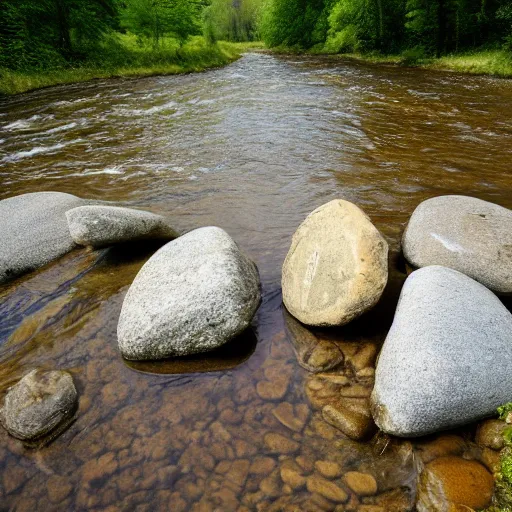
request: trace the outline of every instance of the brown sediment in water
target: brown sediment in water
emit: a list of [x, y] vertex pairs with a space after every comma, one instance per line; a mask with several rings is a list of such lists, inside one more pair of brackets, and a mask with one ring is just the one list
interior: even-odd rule
[[[128, 285], [155, 248], [118, 248], [96, 252], [78, 249], [52, 265], [0, 288], [0, 389], [2, 393], [32, 367], [66, 369], [72, 374], [81, 398], [76, 422], [53, 443], [37, 452], [28, 450], [0, 430], [0, 497], [4, 507], [19, 510], [114, 510], [121, 505], [127, 510], [185, 510], [342, 510], [362, 512], [407, 511], [414, 507], [418, 467], [444, 455], [489, 460], [474, 443], [475, 426], [413, 442], [393, 439], [376, 432], [363, 442], [352, 440], [325, 420], [322, 411], [326, 405], [357, 404], [362, 417], [372, 385], [375, 360], [391, 322], [406, 271], [400, 255], [400, 236], [414, 208], [424, 199], [441, 194], [468, 194], [511, 208], [512, 88], [509, 83], [486, 78], [447, 76], [416, 70], [373, 67], [312, 57], [279, 58], [260, 54], [247, 56], [230, 67], [195, 76], [149, 78], [127, 82], [108, 81], [43, 90], [4, 101], [0, 106], [1, 139], [0, 198], [40, 190], [57, 190], [138, 207], [168, 216], [173, 226], [183, 231], [207, 224], [224, 227], [258, 265], [263, 283], [263, 303], [251, 327], [257, 342], [246, 337], [227, 355], [130, 367], [119, 355], [116, 336], [117, 320]], [[312, 210], [335, 197], [358, 203], [390, 244], [390, 280], [376, 308], [339, 330], [309, 329], [298, 353], [306, 353], [308, 362], [325, 364], [325, 358], [312, 359], [307, 340], [342, 351], [337, 366], [312, 375], [297, 362], [294, 340], [285, 335], [280, 292], [280, 269], [295, 229]], [[377, 493], [360, 495], [350, 487], [348, 473], [367, 474], [377, 482]], [[328, 474], [325, 463], [336, 465], [339, 469]]]

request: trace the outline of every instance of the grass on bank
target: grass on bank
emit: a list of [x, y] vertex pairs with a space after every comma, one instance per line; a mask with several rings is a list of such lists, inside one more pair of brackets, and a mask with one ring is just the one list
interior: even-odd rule
[[362, 54], [340, 54], [341, 57], [352, 58], [366, 62], [378, 64], [388, 64], [413, 67], [420, 67], [434, 70], [438, 70], [480, 75], [487, 75], [505, 78], [512, 78], [512, 52], [508, 52], [504, 50], [495, 50], [491, 51], [481, 51], [464, 54], [460, 54], [445, 56], [438, 58], [427, 58], [415, 55], [413, 51], [407, 51], [400, 55]]
[[174, 38], [164, 38], [156, 49], [149, 43], [145, 44], [131, 34], [118, 34], [96, 49], [87, 60], [77, 65], [46, 70], [14, 71], [0, 67], [0, 94], [10, 95], [54, 85], [75, 83], [95, 79], [118, 77], [137, 77], [195, 72], [228, 64], [240, 57], [241, 53], [249, 49], [262, 47], [261, 43], [238, 43], [220, 42], [216, 44], [208, 44], [203, 37], [194, 37], [182, 46]]
[[[409, 49], [400, 54], [388, 55], [375, 52], [369, 53], [343, 53], [331, 52], [323, 46], [305, 52], [312, 55], [329, 55], [336, 58], [345, 59], [350, 59], [373, 64], [396, 65], [408, 67], [420, 67], [435, 70], [449, 71], [470, 74], [487, 75], [505, 78], [512, 78], [512, 51], [500, 50], [483, 50], [445, 56], [438, 58], [427, 58], [420, 49], [414, 48]], [[298, 54], [305, 53], [298, 48], [276, 47], [271, 50], [277, 53]]]

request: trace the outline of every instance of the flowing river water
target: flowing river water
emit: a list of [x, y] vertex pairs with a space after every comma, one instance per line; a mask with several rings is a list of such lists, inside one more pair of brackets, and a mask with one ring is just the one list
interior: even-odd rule
[[[389, 327], [406, 270], [400, 255], [400, 235], [415, 206], [429, 197], [446, 194], [471, 195], [512, 209], [512, 84], [505, 80], [371, 65], [320, 57], [280, 57], [252, 52], [226, 68], [184, 76], [100, 81], [41, 90], [0, 101], [0, 199], [27, 192], [55, 190], [167, 215], [179, 231], [212, 224], [225, 228], [259, 267], [264, 298], [249, 333], [211, 356], [150, 364], [127, 364], [117, 352], [116, 323], [127, 287], [155, 247], [121, 248], [98, 251], [77, 250], [51, 265], [0, 288], [0, 393], [33, 367], [66, 369], [72, 373], [81, 399], [76, 420], [66, 432], [43, 449], [30, 450], [0, 430], [0, 498], [2, 510], [112, 510], [163, 511], [332, 510], [394, 512], [414, 510], [419, 455], [426, 461], [443, 452], [483, 460], [485, 454], [473, 444], [475, 426], [425, 440], [399, 441], [377, 434], [364, 442], [352, 441], [322, 419], [320, 408], [332, 395], [366, 398], [371, 388], [371, 368]], [[328, 377], [311, 375], [296, 362], [310, 336], [282, 312], [280, 282], [281, 267], [295, 229], [315, 207], [339, 197], [360, 205], [390, 243], [390, 280], [378, 307], [343, 329], [314, 333], [318, 342], [343, 351], [350, 386], [338, 389]], [[282, 481], [283, 468], [304, 476], [315, 474], [315, 461], [337, 462], [342, 475], [350, 470], [373, 474], [379, 489], [366, 497], [350, 491], [339, 474], [332, 481], [349, 495], [342, 506], [301, 482]]]

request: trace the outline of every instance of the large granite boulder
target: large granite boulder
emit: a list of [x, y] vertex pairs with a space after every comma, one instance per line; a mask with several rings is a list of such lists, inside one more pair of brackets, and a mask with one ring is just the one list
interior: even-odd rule
[[55, 435], [55, 432], [61, 432], [74, 416], [77, 407], [78, 397], [71, 375], [64, 371], [45, 371], [36, 369], [27, 374], [15, 385], [8, 390], [0, 416], [3, 425], [12, 436], [25, 441], [34, 441], [43, 437]]
[[0, 201], [0, 283], [5, 282], [22, 274], [38, 268], [63, 255], [76, 246], [70, 234], [65, 214], [69, 209], [86, 204], [84, 200], [72, 195], [58, 192], [36, 192], [13, 197]]
[[354, 204], [343, 200], [334, 200], [314, 210], [299, 227], [293, 236], [292, 243], [283, 265], [282, 278], [283, 302], [290, 313], [304, 324], [316, 326], [329, 326], [344, 325], [374, 306], [378, 301], [387, 283], [388, 271], [388, 247], [387, 243], [365, 213]]
[[133, 360], [162, 359], [171, 356], [180, 356], [209, 351], [218, 347], [240, 334], [248, 327], [260, 303], [260, 282], [256, 265], [245, 256], [227, 233], [218, 227], [205, 227], [193, 231], [167, 244], [152, 256], [137, 275], [124, 300], [118, 326], [118, 338], [120, 351], [125, 358]]
[[493, 414], [498, 406], [511, 400], [512, 394], [512, 380], [509, 375], [512, 364], [512, 315], [494, 294], [482, 285], [461, 273], [441, 266], [429, 266], [413, 272], [405, 282], [392, 326], [385, 341], [377, 363], [375, 385], [372, 395], [372, 411], [377, 425], [387, 433], [402, 437], [419, 436], [465, 424]]
[[147, 240], [172, 240], [178, 236], [177, 232], [167, 223], [166, 219], [159, 215], [144, 211], [121, 207], [97, 205], [90, 205], [74, 208], [66, 212], [70, 233], [76, 244], [98, 248], [125, 242]]
[[404, 256], [413, 267], [417, 268], [433, 265], [440, 265], [457, 270], [471, 277], [497, 293], [512, 293], [512, 210], [476, 198], [456, 195], [435, 197], [422, 202], [414, 211], [404, 233], [402, 242]]

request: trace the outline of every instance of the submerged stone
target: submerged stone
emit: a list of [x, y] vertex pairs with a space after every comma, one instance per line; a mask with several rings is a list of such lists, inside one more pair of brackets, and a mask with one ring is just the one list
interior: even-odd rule
[[99, 248], [119, 243], [147, 240], [170, 240], [178, 237], [178, 233], [170, 226], [164, 217], [145, 211], [113, 206], [89, 205], [70, 209], [66, 214], [70, 232], [73, 239], [77, 244]]
[[419, 436], [465, 424], [493, 414], [498, 406], [510, 400], [512, 389], [510, 370], [512, 363], [512, 315], [492, 292], [474, 280], [457, 271], [439, 266], [431, 266], [413, 272], [404, 284], [394, 320], [379, 356], [372, 399], [372, 410], [377, 425], [387, 433], [404, 437]]
[[435, 197], [424, 201], [414, 210], [404, 234], [402, 241], [404, 256], [411, 265], [417, 268], [433, 265], [440, 265], [457, 270], [471, 277], [497, 293], [512, 293], [512, 211], [498, 205], [472, 197], [454, 195]]
[[216, 227], [205, 227], [193, 231], [167, 244], [154, 254], [141, 269], [130, 287], [123, 303], [118, 326], [118, 339], [120, 351], [125, 358], [135, 360], [160, 359], [172, 356], [181, 356], [210, 351], [224, 344], [242, 333], [249, 325], [260, 303], [260, 283], [257, 268], [240, 250], [236, 244], [224, 230]]
[[66, 426], [72, 418], [76, 409], [78, 397], [71, 375], [64, 371], [54, 371], [32, 370], [15, 385], [8, 390], [0, 416], [2, 422], [9, 434], [24, 441], [34, 441], [53, 434]]
[[292, 243], [283, 265], [282, 278], [283, 302], [290, 313], [304, 324], [316, 326], [329, 326], [344, 325], [374, 306], [378, 301], [386, 285], [388, 276], [387, 243], [365, 213], [354, 204], [343, 200], [334, 200], [314, 210], [299, 227], [293, 236]]
[[75, 207], [85, 205], [86, 201], [73, 195], [59, 192], [35, 192], [0, 200], [0, 284], [8, 281], [18, 276], [41, 267], [65, 254], [76, 246], [70, 234], [66, 218], [65, 212]]
[[490, 504], [494, 488], [494, 478], [486, 468], [478, 462], [457, 457], [441, 457], [426, 465], [419, 478], [417, 512], [447, 512], [458, 509], [454, 507], [468, 507], [475, 510], [480, 510], [485, 508]]

